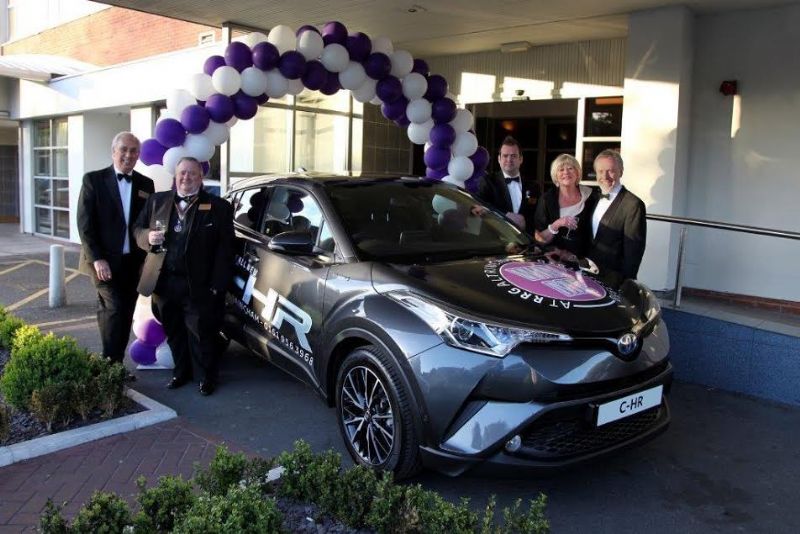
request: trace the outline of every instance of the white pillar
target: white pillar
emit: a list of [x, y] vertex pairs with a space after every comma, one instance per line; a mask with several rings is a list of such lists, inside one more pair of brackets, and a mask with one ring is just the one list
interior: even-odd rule
[[[622, 130], [622, 155], [626, 164], [622, 183], [645, 202], [648, 213], [667, 215], [683, 215], [685, 211], [688, 162], [688, 139], [689, 131], [694, 17], [686, 7], [671, 7], [633, 13], [629, 17], [624, 90], [624, 108]], [[638, 277], [652, 288], [657, 290], [674, 288], [678, 228], [664, 222], [649, 222], [646, 251]]]
[[52, 308], [62, 307], [66, 305], [65, 283], [64, 249], [63, 245], [50, 245], [50, 252], [49, 279], [49, 306]]

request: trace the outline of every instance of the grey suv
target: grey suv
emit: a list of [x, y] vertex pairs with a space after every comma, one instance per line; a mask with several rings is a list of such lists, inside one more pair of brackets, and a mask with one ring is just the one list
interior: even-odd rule
[[411, 178], [361, 178], [286, 176], [250, 178], [237, 184], [227, 196], [235, 210], [237, 242], [236, 271], [226, 302], [225, 333], [316, 389], [335, 412], [344, 442], [356, 462], [408, 476], [424, 466], [453, 475], [469, 470], [512, 471], [560, 467], [643, 442], [667, 428], [670, 418], [667, 396], [672, 379], [667, 332], [653, 292], [632, 279], [615, 284], [587, 264], [566, 263], [535, 247], [530, 237], [464, 191], [446, 184]]

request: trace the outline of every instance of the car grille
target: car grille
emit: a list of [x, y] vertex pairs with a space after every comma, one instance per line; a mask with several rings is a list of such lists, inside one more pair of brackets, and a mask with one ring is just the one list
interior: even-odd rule
[[617, 421], [598, 427], [579, 417], [564, 420], [538, 421], [532, 424], [522, 435], [522, 446], [517, 454], [544, 460], [564, 459], [572, 456], [585, 455], [605, 450], [624, 443], [657, 427], [667, 418], [666, 410], [661, 407], [656, 407]]

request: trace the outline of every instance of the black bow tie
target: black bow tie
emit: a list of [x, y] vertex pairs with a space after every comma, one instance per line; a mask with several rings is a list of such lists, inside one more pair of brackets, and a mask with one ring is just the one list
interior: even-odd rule
[[512, 182], [520, 182], [520, 177], [518, 176], [516, 177], [506, 177], [505, 180], [506, 184], [508, 184]]
[[603, 200], [604, 199], [610, 200], [611, 196], [610, 193], [601, 193], [600, 196]]
[[185, 196], [177, 195], [176, 193], [176, 201], [179, 202], [185, 202], [189, 203], [197, 196], [194, 194]]
[[123, 179], [127, 181], [129, 183], [131, 182], [132, 178], [130, 175], [122, 174], [124, 173], [118, 173], [117, 176], [118, 181], [122, 181]]

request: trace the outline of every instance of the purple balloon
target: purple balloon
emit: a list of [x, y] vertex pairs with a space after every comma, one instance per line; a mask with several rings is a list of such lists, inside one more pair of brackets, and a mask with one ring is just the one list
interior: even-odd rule
[[267, 103], [269, 99], [269, 97], [266, 93], [262, 93], [262, 94], [256, 97], [256, 102], [257, 100], [258, 105], [263, 105]]
[[428, 86], [424, 97], [430, 101], [433, 102], [445, 97], [448, 90], [448, 84], [443, 76], [435, 74], [428, 77]]
[[320, 33], [319, 29], [312, 25], [302, 25], [296, 32], [296, 36], [299, 37], [303, 32], [308, 31], [313, 31], [317, 33], [317, 34], [321, 34]]
[[429, 73], [429, 67], [426, 61], [419, 59], [414, 59], [413, 63], [412, 72], [415, 72], [427, 77]]
[[369, 55], [363, 63], [365, 71], [368, 76], [376, 80], [381, 80], [389, 76], [391, 69], [391, 60], [387, 55], [379, 52], [369, 54]]
[[433, 145], [441, 147], [448, 148], [452, 145], [456, 138], [456, 133], [453, 127], [449, 124], [444, 123], [442, 124], [437, 124], [430, 130], [430, 140]]
[[409, 101], [403, 96], [391, 102], [384, 102], [381, 107], [382, 113], [387, 119], [395, 121], [405, 118], [405, 111]]
[[201, 162], [201, 167], [202, 173], [204, 177], [208, 175], [210, 171], [210, 163], [207, 161], [203, 161], [205, 162]]
[[480, 177], [473, 176], [465, 181], [464, 186], [466, 190], [473, 194], [477, 192], [480, 179]]
[[234, 109], [234, 115], [241, 120], [247, 120], [252, 118], [256, 115], [258, 108], [258, 104], [255, 98], [247, 95], [239, 90], [232, 98]]
[[186, 132], [183, 126], [178, 120], [170, 118], [160, 120], [156, 125], [155, 132], [155, 138], [164, 146], [168, 148], [175, 147], [182, 145], [185, 140]]
[[371, 49], [371, 40], [367, 35], [361, 32], [357, 32], [347, 37], [346, 46], [351, 60], [355, 61], [362, 62], [370, 55]]
[[326, 82], [328, 73], [323, 64], [316, 60], [311, 60], [306, 63], [306, 69], [301, 78], [305, 87], [311, 90], [320, 90]]
[[208, 126], [210, 119], [208, 112], [202, 105], [190, 105], [185, 108], [181, 114], [180, 122], [187, 132], [194, 134], [202, 133]]
[[427, 167], [436, 170], [442, 170], [447, 168], [451, 155], [449, 148], [446, 148], [434, 146], [430, 146], [424, 154], [424, 161]]
[[277, 66], [280, 58], [280, 54], [277, 48], [271, 43], [264, 41], [255, 44], [252, 50], [252, 57], [253, 65], [260, 69], [265, 71], [273, 69]]
[[165, 330], [161, 324], [156, 319], [149, 319], [145, 321], [143, 326], [140, 331], [141, 337], [137, 336], [139, 341], [144, 344], [152, 347], [156, 347], [162, 343], [166, 338]]
[[295, 50], [291, 50], [284, 53], [280, 58], [278, 65], [278, 67], [282, 75], [288, 79], [292, 79], [292, 80], [301, 78], [306, 68], [306, 60], [302, 53]]
[[442, 170], [437, 169], [433, 169], [428, 167], [426, 170], [426, 177], [430, 179], [439, 180], [445, 177], [447, 173], [446, 169]]
[[481, 175], [487, 167], [490, 159], [489, 153], [487, 149], [481, 146], [479, 146], [475, 152], [468, 158], [473, 162], [476, 174], [480, 170]]
[[439, 124], [442, 123], [447, 123], [451, 121], [456, 117], [457, 109], [455, 102], [448, 98], [442, 98], [433, 102], [432, 111], [432, 117], [435, 123]]
[[253, 56], [251, 48], [243, 43], [238, 41], [234, 41], [227, 45], [225, 52], [225, 63], [240, 72], [253, 65]]
[[150, 365], [156, 363], [156, 346], [151, 346], [143, 343], [139, 340], [135, 340], [129, 348], [129, 354], [133, 362], [143, 365]]
[[140, 159], [145, 165], [162, 164], [163, 162], [163, 156], [167, 149], [168, 148], [158, 142], [154, 137], [143, 142], [140, 149]]
[[402, 84], [399, 79], [393, 76], [389, 76], [379, 81], [376, 86], [376, 95], [385, 103], [393, 102], [403, 96], [402, 88]]
[[397, 126], [405, 128], [411, 124], [411, 122], [405, 114], [405, 109], [402, 116], [394, 121]]
[[334, 94], [338, 92], [341, 88], [339, 81], [338, 73], [329, 72], [325, 82], [319, 90], [324, 94], [329, 96]]
[[212, 75], [215, 70], [220, 67], [225, 65], [225, 58], [221, 56], [217, 55], [213, 55], [206, 59], [204, 63], [203, 69], [204, 73], [208, 75]]
[[233, 101], [227, 96], [220, 94], [213, 94], [208, 99], [206, 103], [206, 108], [212, 121], [220, 123], [225, 123], [233, 117], [235, 112]]
[[348, 35], [346, 27], [341, 23], [337, 21], [332, 21], [325, 24], [321, 33], [323, 38], [324, 45], [335, 43], [346, 46], [347, 38]]

